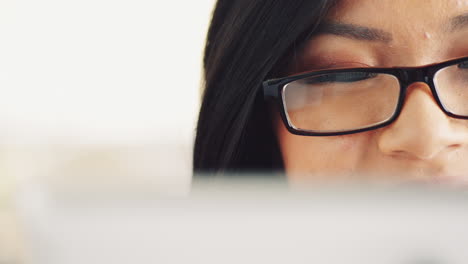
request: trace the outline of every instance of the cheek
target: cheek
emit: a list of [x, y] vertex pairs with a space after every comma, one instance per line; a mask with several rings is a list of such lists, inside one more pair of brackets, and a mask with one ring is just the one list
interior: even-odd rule
[[337, 147], [338, 151], [348, 152], [349, 151], [354, 152], [360, 149], [359, 146], [360, 146], [360, 142], [362, 142], [363, 137], [355, 134], [352, 135], [340, 136], [338, 136], [332, 140]]
[[278, 127], [277, 133], [286, 171], [288, 173], [322, 173], [345, 172], [353, 171], [361, 164], [365, 161], [366, 153], [369, 153], [371, 146], [371, 133], [362, 133], [342, 136], [322, 137], [310, 137], [293, 135], [287, 131], [283, 125]]

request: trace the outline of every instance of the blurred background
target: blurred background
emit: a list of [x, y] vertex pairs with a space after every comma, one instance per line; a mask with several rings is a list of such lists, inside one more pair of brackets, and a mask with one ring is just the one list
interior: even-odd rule
[[191, 189], [192, 145], [200, 100], [203, 46], [215, 0], [179, 1], [139, 0], [0, 0], [0, 264], [153, 263], [467, 263], [468, 223], [468, 193], [451, 190], [435, 190], [391, 189], [383, 192], [371, 186], [360, 186], [354, 191], [339, 188], [328, 193], [321, 188], [310, 193], [319, 197], [289, 196], [283, 182], [268, 181], [264, 178], [241, 183], [210, 180]]
[[115, 185], [148, 185], [163, 192], [182, 194], [188, 193], [191, 179], [191, 151], [200, 95], [202, 50], [214, 0], [181, 1], [119, 0], [40, 0], [0, 0], [0, 7], [0, 256], [0, 263], [23, 263], [24, 251], [21, 230], [15, 209], [18, 194], [24, 195], [25, 186], [45, 179], [73, 185], [79, 182], [90, 182], [104, 186]]

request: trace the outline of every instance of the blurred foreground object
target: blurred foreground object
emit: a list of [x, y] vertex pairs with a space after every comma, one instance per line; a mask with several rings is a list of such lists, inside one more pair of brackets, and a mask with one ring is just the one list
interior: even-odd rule
[[19, 228], [12, 196], [15, 189], [14, 180], [10, 172], [9, 162], [7, 153], [8, 151], [5, 146], [2, 146], [3, 151], [0, 151], [0, 264], [20, 264], [24, 263], [23, 241], [22, 240], [23, 234], [21, 234]]
[[226, 182], [213, 180], [197, 183], [190, 197], [161, 195], [150, 184], [119, 186], [95, 186], [83, 182], [74, 184], [57, 181], [33, 182], [23, 185], [17, 199], [27, 244], [28, 253], [33, 264], [118, 263], [325, 263], [330, 264], [347, 263], [365, 264], [426, 263], [468, 263], [468, 194], [462, 190], [422, 187], [404, 187], [384, 188], [369, 185], [339, 186], [324, 186], [305, 192], [291, 192], [283, 183], [259, 179], [255, 181]]

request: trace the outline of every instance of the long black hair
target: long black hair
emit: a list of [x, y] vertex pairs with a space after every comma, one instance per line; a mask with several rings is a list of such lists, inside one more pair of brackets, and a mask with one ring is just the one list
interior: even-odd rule
[[312, 35], [337, 0], [217, 0], [207, 38], [204, 57], [204, 90], [195, 139], [193, 163], [195, 173], [223, 173], [283, 171], [283, 164], [281, 155], [267, 107], [264, 102], [261, 90], [262, 81], [268, 78], [279, 77], [295, 47]]

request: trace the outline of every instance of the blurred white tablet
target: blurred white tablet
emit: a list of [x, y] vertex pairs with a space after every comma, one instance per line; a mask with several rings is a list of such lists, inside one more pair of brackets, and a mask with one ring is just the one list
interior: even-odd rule
[[393, 264], [443, 264], [468, 263], [468, 196], [462, 190], [454, 190], [414, 187], [384, 189], [370, 186], [357, 186], [311, 189], [309, 193], [292, 193], [279, 185], [269, 184], [264, 185], [260, 182], [237, 184], [221, 183], [199, 188], [189, 196], [163, 197], [151, 191], [151, 186], [125, 186], [117, 188], [67, 185], [43, 182], [24, 185], [17, 201], [26, 237], [29, 257], [34, 264], [152, 263], [177, 264], [182, 263], [219, 264], [260, 263]]

